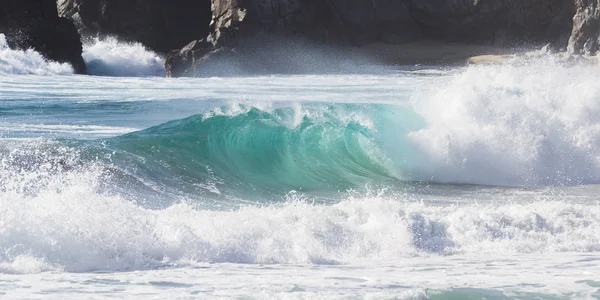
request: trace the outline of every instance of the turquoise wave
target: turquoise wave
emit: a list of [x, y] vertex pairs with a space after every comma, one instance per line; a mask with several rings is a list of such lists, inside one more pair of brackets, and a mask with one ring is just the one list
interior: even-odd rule
[[111, 151], [111, 161], [126, 173], [157, 185], [188, 193], [206, 193], [242, 196], [247, 200], [249, 195], [281, 194], [296, 191], [311, 193], [322, 193], [344, 191], [371, 186], [388, 185], [403, 179], [402, 169], [410, 164], [411, 158], [416, 155], [405, 139], [407, 133], [424, 125], [419, 116], [409, 110], [390, 105], [376, 104], [363, 105], [351, 104], [320, 105], [315, 104], [294, 108], [287, 107], [266, 111], [249, 107], [241, 107], [242, 113], [197, 115], [103, 141], [103, 149]]

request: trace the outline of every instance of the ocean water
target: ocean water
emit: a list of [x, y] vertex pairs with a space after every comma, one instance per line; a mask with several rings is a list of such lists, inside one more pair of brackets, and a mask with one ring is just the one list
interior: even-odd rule
[[569, 299], [600, 299], [600, 70], [594, 65], [564, 65], [551, 58], [517, 61], [502, 66], [373, 68], [358, 67], [344, 74], [245, 76], [226, 78], [163, 78], [162, 58], [138, 44], [126, 44], [113, 39], [87, 41], [84, 55], [93, 76], [73, 75], [70, 65], [49, 62], [36, 52], [9, 49], [0, 34], [0, 299]]

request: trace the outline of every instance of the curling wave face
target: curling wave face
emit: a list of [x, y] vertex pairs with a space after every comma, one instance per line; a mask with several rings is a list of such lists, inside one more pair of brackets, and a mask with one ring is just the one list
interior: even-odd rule
[[[269, 112], [250, 107], [239, 107], [235, 112], [219, 109], [204, 115], [198, 115], [104, 141], [103, 145], [116, 152], [112, 159], [125, 160], [136, 163], [135, 170], [147, 169], [149, 173], [161, 173], [171, 180], [167, 185], [187, 183], [226, 189], [230, 194], [234, 188], [238, 195], [247, 195], [253, 191], [262, 191], [263, 198], [267, 193], [284, 194], [293, 190], [308, 192], [339, 192], [373, 183], [379, 185], [399, 180], [399, 176], [381, 147], [376, 127], [391, 125], [385, 123], [403, 114], [415, 119], [404, 127], [418, 126], [420, 120], [409, 111], [384, 105], [314, 105], [305, 107], [275, 109]], [[395, 133], [409, 129], [396, 126]], [[396, 142], [395, 146], [401, 146], [401, 142]]]

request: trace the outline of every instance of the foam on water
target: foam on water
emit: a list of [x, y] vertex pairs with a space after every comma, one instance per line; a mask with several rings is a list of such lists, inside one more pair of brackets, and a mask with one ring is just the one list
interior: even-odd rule
[[89, 125], [75, 125], [53, 124], [33, 124], [11, 123], [0, 122], [0, 137], [5, 137], [2, 132], [10, 131], [11, 134], [18, 133], [27, 134], [33, 136], [42, 136], [67, 135], [84, 138], [97, 138], [108, 137], [120, 134], [123, 134], [137, 130], [136, 128], [132, 128], [111, 126]]
[[547, 200], [533, 198], [528, 202], [449, 205], [427, 205], [402, 195], [346, 195], [341, 202], [331, 205], [313, 205], [310, 198], [293, 193], [281, 205], [245, 206], [232, 211], [215, 211], [203, 209], [196, 200], [188, 200], [161, 210], [152, 210], [123, 196], [102, 191], [103, 182], [112, 175], [106, 167], [99, 163], [77, 165], [78, 152], [68, 147], [54, 147], [54, 156], [42, 155], [54, 142], [40, 140], [21, 147], [18, 141], [6, 144], [0, 166], [0, 273], [26, 273], [50, 270], [62, 270], [71, 272], [136, 270], [191, 265], [208, 262], [263, 264], [334, 264], [356, 262], [367, 259], [394, 259], [424, 255], [548, 253], [600, 251], [600, 205], [568, 203], [559, 197]]
[[24, 50], [12, 50], [8, 45], [4, 34], [0, 34], [0, 75], [17, 74], [33, 74], [40, 75], [63, 74], [69, 74], [73, 73], [73, 68], [68, 63], [59, 63], [46, 60], [42, 55], [32, 49]]
[[147, 76], [165, 76], [164, 60], [158, 55], [139, 43], [120, 42], [115, 37], [110, 37], [104, 39], [96, 38], [89, 41], [84, 44], [83, 58], [86, 62], [89, 74], [103, 76], [134, 76], [138, 77]]

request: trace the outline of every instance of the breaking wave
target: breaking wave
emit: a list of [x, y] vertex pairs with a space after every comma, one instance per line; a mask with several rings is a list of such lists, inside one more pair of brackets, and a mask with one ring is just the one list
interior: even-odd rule
[[4, 75], [11, 74], [25, 74], [40, 75], [63, 74], [73, 74], [73, 68], [67, 63], [59, 63], [46, 60], [41, 54], [31, 49], [25, 50], [13, 50], [8, 45], [4, 34], [0, 34], [0, 74]]
[[[112, 174], [107, 166], [97, 162], [84, 165], [73, 164], [82, 157], [77, 150], [40, 139], [35, 146], [4, 145], [0, 175], [0, 273], [33, 273], [51, 270], [74, 272], [101, 271], [120, 271], [195, 265], [200, 263], [217, 262], [260, 264], [284, 263], [289, 264], [340, 264], [365, 259], [389, 259], [427, 254], [488, 254], [579, 252], [600, 251], [600, 206], [569, 203], [558, 196], [548, 199], [534, 199], [527, 203], [496, 203], [443, 206], [425, 204], [408, 196], [373, 194], [346, 194], [340, 201], [324, 204], [312, 203], [311, 198], [298, 193], [290, 193], [278, 204], [243, 206], [234, 210], [203, 209], [201, 201], [189, 199], [164, 208], [152, 209], [148, 203], [133, 200], [124, 194], [111, 193], [105, 185]], [[40, 153], [54, 153], [45, 156]]]
[[164, 60], [160, 56], [139, 43], [129, 42], [122, 42], [113, 37], [103, 38], [98, 38], [92, 39], [84, 44], [83, 57], [86, 63], [89, 74], [101, 76], [117, 76], [122, 77], [133, 76], [137, 77], [156, 76], [165, 76]]
[[[120, 42], [115, 38], [109, 37], [104, 39], [96, 38], [84, 43], [83, 55], [89, 75], [122, 77], [131, 76], [144, 77], [151, 76], [165, 76], [164, 60], [157, 54], [149, 50], [139, 43]], [[47, 60], [38, 52], [32, 49], [25, 50], [11, 49], [8, 45], [4, 34], [0, 34], [0, 74], [18, 74], [41, 75], [73, 74], [73, 67], [67, 63], [59, 63]]]

